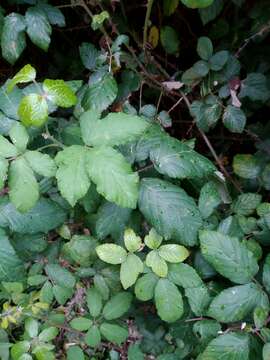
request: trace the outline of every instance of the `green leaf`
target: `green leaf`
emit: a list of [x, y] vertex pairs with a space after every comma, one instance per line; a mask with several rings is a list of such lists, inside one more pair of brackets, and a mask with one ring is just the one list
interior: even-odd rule
[[1, 157], [0, 158], [0, 190], [2, 190], [5, 184], [5, 182], [7, 178], [7, 173], [9, 165], [9, 162], [5, 159]]
[[247, 154], [237, 154], [233, 159], [233, 169], [236, 174], [240, 177], [246, 179], [255, 179], [259, 174], [261, 170], [260, 164], [257, 158], [256, 159], [253, 155]]
[[66, 218], [66, 212], [56, 203], [49, 199], [40, 199], [37, 203], [31, 210], [24, 214], [18, 212], [14, 206], [4, 198], [0, 203], [0, 227], [8, 227], [11, 231], [18, 232], [22, 234], [34, 234], [40, 232], [46, 233], [51, 230], [63, 224]]
[[42, 9], [37, 6], [28, 8], [25, 14], [25, 19], [27, 27], [27, 33], [33, 43], [45, 51], [47, 51], [50, 43], [50, 37], [52, 30], [51, 26], [46, 15], [42, 10]]
[[189, 255], [190, 254], [188, 250], [183, 246], [175, 244], [170, 244], [166, 245], [162, 245], [159, 249], [158, 252], [159, 256], [163, 258], [164, 260], [169, 262], [172, 263], [176, 263], [183, 262]]
[[169, 16], [173, 14], [177, 8], [179, 3], [179, 0], [163, 0], [163, 11], [165, 16]]
[[32, 170], [24, 158], [21, 157], [11, 162], [9, 172], [8, 184], [10, 189], [9, 194], [10, 201], [12, 202], [18, 211], [24, 213], [33, 208], [39, 198], [39, 187], [36, 179]]
[[224, 50], [225, 51], [220, 51], [214, 54], [209, 60], [210, 69], [214, 71], [220, 71], [225, 65], [229, 58], [229, 52]]
[[26, 47], [25, 32], [24, 32], [26, 27], [24, 18], [22, 15], [15, 13], [11, 13], [5, 17], [2, 31], [1, 40], [2, 55], [4, 59], [8, 61], [12, 66], [20, 56]]
[[192, 246], [196, 244], [198, 231], [202, 224], [202, 220], [197, 207], [193, 199], [187, 195], [184, 190], [166, 181], [152, 178], [146, 178], [141, 181], [139, 200], [139, 207], [148, 222], [156, 229], [158, 233], [166, 239], [172, 239], [182, 244]]
[[65, 245], [65, 250], [66, 252], [76, 263], [86, 267], [91, 265], [96, 259], [97, 258], [95, 249], [98, 244], [97, 240], [92, 237], [88, 236], [80, 235], [74, 235], [70, 241]]
[[223, 116], [223, 120], [224, 126], [232, 132], [237, 133], [242, 133], [245, 127], [246, 123], [246, 116], [244, 112], [239, 108], [231, 105], [228, 105], [225, 110]]
[[122, 207], [132, 208], [136, 208], [138, 195], [138, 183], [139, 179], [137, 173], [132, 172], [130, 165], [121, 154], [112, 148], [108, 147], [101, 147], [101, 148], [88, 149], [87, 160], [87, 168], [88, 174], [91, 179], [97, 186], [97, 191], [109, 201], [113, 202]]
[[161, 245], [163, 238], [158, 234], [154, 228], [152, 228], [149, 233], [149, 234], [145, 236], [144, 241], [145, 245], [151, 249], [156, 249]]
[[180, 45], [178, 34], [175, 29], [170, 26], [163, 26], [160, 31], [160, 37], [161, 43], [165, 51], [169, 54], [177, 54], [179, 50], [179, 43]]
[[135, 294], [138, 299], [142, 301], [147, 301], [152, 299], [154, 295], [154, 290], [158, 281], [158, 277], [154, 274], [152, 273], [148, 273], [144, 275], [136, 282], [135, 289]]
[[65, 108], [68, 108], [76, 104], [77, 100], [77, 98], [72, 89], [62, 80], [54, 80], [46, 79], [43, 83], [43, 90], [44, 90], [46, 94], [46, 98], [58, 106]]
[[53, 292], [51, 283], [48, 281], [46, 281], [40, 291], [40, 301], [43, 302], [50, 304], [53, 300]]
[[213, 53], [213, 46], [211, 40], [207, 37], [201, 37], [198, 39], [197, 48], [197, 52], [198, 54], [201, 58], [202, 59], [207, 61], [208, 60], [212, 57]]
[[67, 360], [85, 360], [84, 354], [80, 347], [78, 346], [72, 346], [68, 348], [67, 353]]
[[227, 236], [215, 231], [204, 230], [200, 234], [200, 240], [202, 253], [204, 257], [219, 273], [233, 282], [241, 284], [244, 284], [250, 281], [258, 271], [259, 269], [257, 262], [253, 255], [244, 244], [237, 239], [239, 238]]
[[212, 4], [214, 0], [181, 0], [182, 3], [188, 7], [191, 8], [195, 9], [196, 8], [204, 8], [210, 6]]
[[66, 269], [62, 267], [58, 264], [47, 264], [45, 268], [46, 272], [51, 280], [56, 284], [62, 287], [71, 288], [73, 288], [75, 284], [76, 280], [72, 273], [70, 272]]
[[41, 127], [46, 121], [48, 117], [48, 106], [46, 101], [44, 97], [40, 95], [36, 94], [32, 94], [25, 96], [21, 101], [18, 109], [18, 113], [19, 117], [24, 125], [27, 126]]
[[114, 244], [104, 244], [97, 246], [96, 249], [97, 254], [101, 260], [107, 263], [112, 264], [122, 264], [125, 260], [126, 262], [127, 253], [125, 249], [118, 245]]
[[95, 347], [98, 346], [101, 341], [101, 335], [99, 329], [97, 325], [93, 325], [88, 331], [85, 336], [84, 339], [85, 343], [89, 346], [91, 347]]
[[223, 0], [214, 0], [211, 5], [205, 8], [199, 9], [200, 18], [201, 18], [203, 25], [205, 25], [209, 22], [215, 19], [221, 12], [223, 8], [224, 4]]
[[248, 74], [246, 79], [242, 81], [241, 88], [239, 95], [240, 98], [248, 97], [250, 100], [255, 101], [260, 101], [264, 102], [268, 100], [270, 97], [270, 92], [269, 88], [267, 84], [267, 79], [265, 75], [261, 73], [252, 73]]
[[103, 336], [109, 341], [115, 343], [119, 345], [125, 341], [128, 336], [128, 330], [118, 325], [106, 323], [102, 323], [100, 327], [100, 331], [102, 335]]
[[78, 200], [85, 196], [88, 190], [90, 185], [90, 181], [87, 174], [86, 169], [86, 149], [83, 147], [78, 145], [74, 145], [64, 149], [64, 150], [58, 153], [55, 159], [58, 169], [56, 175], [58, 187], [63, 197], [69, 202], [71, 206], [74, 206]]
[[32, 318], [29, 318], [25, 320], [25, 330], [30, 337], [33, 338], [37, 336], [38, 334], [38, 332], [39, 324], [37, 320]]
[[166, 261], [160, 256], [157, 250], [152, 250], [151, 252], [147, 254], [146, 261], [146, 265], [151, 268], [154, 273], [160, 277], [166, 277], [168, 272], [168, 269]]
[[266, 343], [265, 345], [264, 343], [263, 350], [263, 360], [269, 360], [270, 356], [270, 343]]
[[93, 30], [97, 30], [97, 29], [101, 28], [101, 27], [105, 20], [110, 18], [109, 12], [105, 11], [100, 12], [102, 13], [96, 14], [92, 17], [92, 21], [91, 26]]
[[270, 293], [270, 254], [268, 254], [265, 259], [265, 261], [263, 267], [262, 281], [265, 288], [268, 293]]
[[254, 212], [261, 202], [262, 200], [262, 196], [258, 194], [254, 193], [243, 193], [245, 194], [240, 194], [233, 203], [232, 206], [233, 211], [237, 214], [246, 216], [250, 215]]
[[145, 131], [149, 124], [142, 118], [138, 116], [126, 114], [120, 112], [108, 114], [105, 118], [99, 120], [100, 114], [94, 110], [90, 110], [81, 115], [80, 121], [82, 136], [85, 144], [92, 146], [97, 146], [104, 145], [113, 146], [123, 144], [134, 140]]
[[12, 127], [9, 132], [9, 136], [13, 143], [20, 152], [24, 152], [27, 146], [29, 140], [29, 136], [24, 126], [23, 127], [20, 123], [16, 122]]
[[26, 159], [33, 171], [42, 176], [48, 177], [52, 177], [55, 176], [57, 170], [56, 165], [54, 161], [50, 156], [46, 154], [42, 154], [41, 152], [35, 151], [28, 151], [24, 154], [24, 158]]
[[200, 357], [200, 360], [215, 360], [220, 358], [223, 360], [249, 360], [249, 335], [247, 334], [230, 332], [230, 333], [222, 335], [211, 341], [208, 345], [205, 350]]
[[215, 168], [209, 160], [192, 149], [187, 145], [177, 140], [167, 136], [168, 137], [163, 137], [162, 141], [151, 147], [150, 154], [150, 158], [154, 165], [156, 170], [160, 173], [168, 176], [172, 178], [177, 178], [181, 179], [186, 178], [199, 178], [204, 177], [214, 172]]
[[220, 322], [226, 323], [238, 321], [242, 320], [249, 314], [258, 306], [268, 309], [269, 307], [269, 301], [267, 295], [256, 285], [252, 283], [236, 286], [223, 290], [220, 294], [215, 297], [211, 303], [208, 310], [208, 316], [213, 318]]
[[80, 56], [82, 62], [85, 67], [86, 68], [90, 70], [94, 70], [97, 64], [97, 60], [100, 53], [92, 43], [89, 43], [83, 42], [79, 48]]
[[216, 185], [213, 181], [206, 183], [202, 188], [200, 192], [199, 203], [199, 209], [204, 219], [206, 219], [210, 216], [211, 216], [214, 211], [218, 205], [220, 205], [221, 201], [222, 201]]
[[84, 110], [88, 110], [90, 109], [96, 110], [100, 112], [106, 109], [110, 105], [111, 105], [116, 98], [118, 90], [116, 81], [111, 74], [106, 73], [106, 74], [99, 78], [94, 82], [90, 84], [83, 98], [82, 103]]
[[60, 9], [55, 6], [50, 5], [45, 3], [40, 3], [39, 2], [38, 7], [41, 8], [46, 15], [51, 25], [57, 25], [60, 27], [64, 27], [65, 25], [65, 18], [63, 14]]
[[42, 331], [41, 332], [38, 337], [40, 341], [44, 342], [48, 342], [53, 340], [58, 334], [59, 331], [58, 330], [56, 327], [49, 327], [47, 328], [46, 328]]
[[128, 255], [125, 261], [121, 264], [120, 273], [120, 280], [124, 289], [126, 289], [135, 284], [140, 273], [142, 273], [144, 268], [143, 262], [141, 260], [137, 255], [133, 254], [128, 254]]
[[99, 292], [96, 288], [92, 287], [88, 289], [86, 293], [86, 299], [88, 308], [90, 313], [92, 317], [96, 317], [99, 316], [100, 313], [102, 308], [102, 300], [101, 296]]
[[11, 349], [11, 355], [12, 359], [17, 360], [18, 360], [20, 356], [29, 351], [31, 344], [30, 342], [26, 341], [18, 341], [20, 342], [15, 342], [17, 343], [13, 345]]
[[87, 330], [91, 327], [92, 323], [93, 322], [89, 319], [84, 317], [79, 317], [72, 319], [70, 322], [70, 326], [74, 329], [79, 331], [83, 331]]
[[128, 349], [128, 360], [144, 360], [145, 358], [143, 353], [140, 348], [138, 344], [131, 344]]
[[0, 136], [0, 156], [4, 158], [15, 157], [18, 155], [18, 151], [16, 147], [12, 144], [4, 137], [1, 134]]
[[126, 249], [130, 252], [135, 252], [139, 250], [142, 245], [142, 241], [140, 237], [136, 235], [136, 234], [133, 229], [128, 228], [128, 229], [125, 230], [124, 235], [124, 241]]
[[1, 248], [0, 257], [0, 261], [1, 265], [0, 270], [0, 281], [18, 281], [24, 279], [25, 273], [24, 265], [17, 255], [9, 240], [4, 231], [0, 229], [0, 244]]
[[8, 92], [12, 91], [15, 85], [23, 83], [32, 82], [36, 77], [36, 70], [29, 64], [27, 64], [17, 73], [15, 75], [10, 81], [7, 86], [7, 92]]
[[112, 320], [120, 318], [123, 315], [129, 310], [131, 303], [132, 299], [132, 295], [130, 293], [124, 292], [119, 292], [110, 299], [105, 305], [103, 309], [103, 315], [106, 320]]
[[167, 279], [160, 279], [157, 284], [155, 288], [155, 302], [157, 309], [158, 314], [160, 318], [164, 321], [169, 322], [174, 322], [179, 319], [180, 319], [183, 314], [183, 302], [181, 294], [175, 285]]

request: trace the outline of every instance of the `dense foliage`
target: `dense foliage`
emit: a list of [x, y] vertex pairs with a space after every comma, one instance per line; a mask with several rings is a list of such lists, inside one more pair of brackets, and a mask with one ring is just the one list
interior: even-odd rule
[[201, 360], [270, 360], [270, 197], [270, 129], [269, 125], [270, 87], [270, 53], [269, 49], [270, 15], [269, 1], [229, 0], [85, 1], [7, 0], [0, 8], [1, 59], [0, 124], [0, 359], [5, 360], [97, 359], [160, 360], [192, 359]]

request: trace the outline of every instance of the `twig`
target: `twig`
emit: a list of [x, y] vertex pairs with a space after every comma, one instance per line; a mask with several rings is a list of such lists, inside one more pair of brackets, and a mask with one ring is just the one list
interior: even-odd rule
[[147, 42], [148, 29], [148, 25], [151, 13], [152, 8], [154, 1], [155, 0], [148, 0], [147, 4], [147, 8], [146, 13], [144, 25], [143, 38], [143, 48], [145, 51]]

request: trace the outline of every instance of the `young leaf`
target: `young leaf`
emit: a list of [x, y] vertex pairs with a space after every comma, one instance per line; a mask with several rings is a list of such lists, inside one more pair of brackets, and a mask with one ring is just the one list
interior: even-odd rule
[[30, 337], [33, 338], [37, 336], [38, 334], [38, 332], [39, 324], [37, 320], [32, 318], [27, 318], [25, 322], [25, 330]]
[[175, 244], [169, 244], [167, 245], [163, 245], [158, 249], [158, 253], [160, 257], [161, 257], [166, 261], [173, 263], [176, 263], [183, 262], [189, 255], [190, 254], [188, 250], [183, 246]]
[[135, 289], [135, 293], [137, 298], [142, 301], [148, 301], [152, 299], [154, 295], [154, 290], [158, 281], [158, 277], [154, 274], [152, 273], [148, 273], [144, 275], [136, 282]]
[[50, 24], [46, 15], [42, 10], [42, 9], [37, 6], [31, 7], [26, 11], [25, 18], [27, 29], [27, 33], [33, 43], [45, 51], [47, 51], [50, 43], [50, 37], [52, 30]]
[[77, 98], [72, 89], [62, 80], [52, 80], [46, 79], [43, 83], [43, 89], [45, 92], [48, 99], [58, 106], [65, 108], [71, 107], [72, 106], [76, 104], [77, 100]]
[[183, 314], [183, 302], [181, 294], [175, 285], [167, 279], [160, 279], [157, 284], [155, 288], [155, 302], [157, 309], [158, 314], [163, 321], [169, 322], [174, 322], [179, 319], [180, 319]]
[[0, 137], [0, 156], [4, 158], [15, 157], [18, 155], [18, 149], [12, 144], [4, 137], [1, 134]]
[[250, 281], [258, 271], [259, 269], [256, 259], [243, 243], [242, 243], [235, 237], [227, 236], [215, 231], [203, 230], [200, 234], [200, 240], [202, 253], [204, 257], [219, 273], [233, 282], [241, 284], [244, 284]]
[[132, 295], [130, 293], [124, 292], [119, 292], [110, 299], [105, 305], [103, 309], [103, 315], [106, 320], [112, 320], [120, 318], [123, 315], [128, 311], [131, 304], [132, 299]]
[[231, 132], [238, 133], [242, 133], [245, 127], [246, 123], [246, 116], [244, 112], [239, 108], [231, 105], [228, 105], [225, 110], [223, 116], [223, 120], [224, 126], [230, 130]]
[[36, 77], [36, 70], [29, 64], [27, 64], [11, 79], [7, 86], [7, 92], [8, 92], [12, 91], [15, 85], [23, 83], [32, 82]]
[[131, 168], [122, 155], [111, 147], [101, 147], [101, 148], [88, 149], [87, 160], [87, 168], [88, 174], [91, 179], [97, 186], [97, 191], [105, 197], [109, 201], [113, 202], [122, 207], [135, 208], [137, 204], [138, 192], [138, 183], [139, 179], [137, 173], [133, 173]]
[[192, 246], [197, 243], [197, 233], [202, 224], [201, 216], [193, 199], [187, 195], [185, 191], [177, 186], [166, 181], [152, 178], [146, 178], [141, 181], [139, 200], [139, 207], [148, 222], [156, 229], [158, 233], [166, 239], [173, 239], [182, 244]]
[[151, 252], [147, 254], [146, 261], [146, 265], [151, 268], [154, 273], [160, 277], [166, 277], [168, 272], [168, 267], [166, 262], [159, 254], [157, 250], [152, 250]]
[[206, 61], [210, 59], [213, 54], [213, 46], [211, 40], [207, 37], [201, 37], [198, 39], [197, 48], [197, 52], [201, 59], [206, 60]]
[[112, 264], [121, 264], [126, 260], [127, 254], [126, 250], [120, 246], [115, 244], [104, 244], [96, 247], [96, 250], [97, 254], [101, 260], [107, 263]]
[[40, 95], [36, 94], [31, 94], [26, 96], [22, 99], [18, 108], [18, 114], [23, 124], [28, 127], [28, 126], [41, 127], [46, 121], [48, 117], [48, 106], [46, 101], [45, 98]]
[[124, 233], [124, 241], [126, 249], [130, 252], [135, 252], [139, 250], [142, 245], [142, 241], [140, 237], [135, 234], [134, 230], [130, 229], [126, 229]]
[[55, 176], [57, 170], [56, 165], [54, 161], [50, 156], [46, 154], [42, 154], [41, 152], [35, 151], [28, 151], [24, 154], [24, 158], [26, 159], [33, 171], [42, 176], [48, 177], [52, 177]]
[[25, 151], [29, 140], [29, 136], [24, 126], [22, 125], [18, 122], [16, 122], [12, 127], [9, 132], [9, 136], [13, 143], [20, 152], [24, 152]]
[[128, 255], [125, 261], [121, 264], [120, 273], [120, 280], [124, 289], [126, 289], [135, 284], [140, 273], [142, 273], [144, 268], [143, 262], [141, 260], [137, 255], [133, 254], [128, 254]]
[[149, 125], [144, 119], [138, 116], [126, 114], [120, 112], [108, 114], [105, 118], [99, 120], [99, 113], [94, 110], [90, 110], [81, 115], [80, 122], [83, 140], [86, 144], [92, 146], [97, 146], [104, 145], [113, 146], [123, 144], [134, 140], [144, 132]]
[[102, 323], [100, 327], [100, 331], [102, 335], [103, 336], [109, 341], [115, 343], [119, 345], [121, 345], [121, 343], [125, 341], [128, 336], [128, 330], [118, 325], [107, 323]]
[[74, 206], [78, 200], [82, 198], [86, 194], [88, 190], [90, 185], [90, 181], [86, 171], [86, 151], [84, 147], [78, 145], [74, 145], [64, 149], [64, 150], [58, 153], [55, 159], [58, 169], [56, 175], [58, 187], [63, 197], [69, 202], [71, 206]]
[[29, 210], [34, 207], [39, 198], [39, 187], [36, 179], [32, 170], [24, 158], [21, 157], [11, 162], [8, 181], [10, 191], [9, 192], [9, 196], [12, 203], [13, 203], [17, 210], [23, 213]]
[[87, 305], [90, 313], [92, 317], [96, 317], [99, 316], [100, 313], [102, 308], [102, 300], [101, 296], [99, 292], [96, 288], [92, 287], [87, 290], [86, 297]]

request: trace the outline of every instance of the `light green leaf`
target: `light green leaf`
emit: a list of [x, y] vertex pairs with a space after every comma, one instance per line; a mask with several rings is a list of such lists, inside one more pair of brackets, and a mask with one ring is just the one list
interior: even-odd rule
[[219, 359], [226, 360], [249, 360], [249, 335], [247, 334], [230, 332], [230, 333], [222, 335], [216, 338], [209, 343], [205, 350], [200, 357], [200, 360], [215, 360]]
[[86, 299], [88, 308], [90, 313], [92, 317], [96, 317], [99, 316], [100, 313], [102, 308], [102, 300], [101, 296], [99, 292], [96, 288], [92, 287], [88, 289], [86, 293]]
[[103, 315], [106, 320], [112, 320], [120, 318], [123, 315], [129, 310], [131, 303], [132, 299], [132, 295], [130, 293], [126, 292], [119, 292], [110, 299], [105, 305], [103, 309]]
[[238, 238], [227, 236], [215, 231], [204, 230], [200, 234], [200, 240], [202, 253], [204, 257], [219, 273], [233, 282], [241, 284], [244, 284], [250, 281], [258, 271], [259, 269], [256, 259], [243, 243], [240, 242]]
[[53, 282], [62, 287], [71, 288], [73, 288], [75, 284], [76, 280], [72, 273], [58, 264], [47, 264], [45, 270], [49, 277]]
[[144, 275], [136, 282], [135, 289], [135, 294], [138, 299], [142, 301], [148, 301], [152, 299], [154, 295], [154, 290], [158, 281], [158, 277], [154, 274], [152, 273], [148, 273]]
[[263, 360], [269, 360], [270, 356], [270, 344], [269, 342], [265, 344], [264, 343], [263, 350]]
[[44, 342], [48, 342], [53, 340], [58, 334], [59, 331], [58, 330], [56, 327], [49, 327], [47, 328], [46, 328], [42, 331], [41, 332], [38, 337], [40, 341]]
[[206, 219], [210, 216], [211, 216], [216, 207], [222, 202], [221, 198], [216, 185], [213, 181], [210, 181], [205, 184], [202, 188], [200, 192], [199, 201], [199, 209], [204, 219]]
[[80, 119], [81, 130], [83, 139], [86, 144], [92, 146], [97, 146], [104, 145], [113, 146], [123, 144], [134, 140], [145, 131], [149, 125], [142, 117], [127, 114], [119, 112], [115, 113], [111, 113], [102, 119], [99, 119], [100, 115], [96, 110], [89, 110], [82, 115]]
[[7, 178], [7, 173], [9, 165], [9, 162], [5, 159], [1, 157], [0, 158], [0, 190], [2, 190], [5, 184], [5, 182]]
[[52, 30], [51, 26], [46, 15], [42, 10], [42, 9], [37, 6], [28, 8], [25, 14], [25, 19], [27, 27], [27, 33], [33, 43], [45, 51], [47, 51], [50, 43], [50, 37]]
[[151, 249], [156, 249], [161, 245], [163, 238], [158, 234], [154, 228], [151, 228], [151, 229], [148, 235], [145, 236], [144, 241], [147, 247], [149, 247]]
[[179, 38], [178, 34], [174, 28], [170, 26], [163, 26], [161, 29], [160, 33], [160, 37], [161, 43], [165, 51], [169, 54], [177, 54], [179, 50], [179, 46], [180, 42], [179, 43]]
[[260, 306], [266, 309], [269, 309], [269, 301], [267, 295], [256, 285], [252, 283], [239, 286], [235, 286], [224, 290], [218, 295], [214, 298], [209, 307], [208, 312], [208, 316], [213, 318], [220, 322], [227, 323], [231, 322], [240, 321], [244, 319], [248, 314], [252, 313], [254, 309], [258, 306]]
[[16, 157], [18, 155], [18, 151], [16, 147], [12, 144], [4, 137], [1, 134], [0, 136], [0, 156], [4, 158]]
[[102, 335], [103, 336], [109, 341], [115, 343], [119, 345], [121, 345], [121, 343], [125, 341], [128, 336], [128, 330], [118, 325], [107, 323], [102, 323], [100, 327], [100, 331]]
[[19, 359], [20, 356], [29, 351], [31, 344], [29, 341], [18, 341], [12, 346], [11, 351], [11, 355], [12, 359], [16, 360]]
[[20, 258], [17, 255], [9, 240], [4, 231], [0, 229], [0, 244], [1, 248], [0, 257], [0, 261], [1, 265], [0, 270], [0, 281], [19, 281], [24, 279], [25, 274], [25, 270], [24, 265]]
[[15, 13], [11, 13], [5, 17], [2, 31], [1, 42], [2, 54], [3, 58], [13, 65], [20, 56], [24, 50], [26, 46], [25, 33], [24, 31], [26, 27], [24, 18], [22, 15]]
[[228, 105], [225, 110], [223, 116], [223, 120], [224, 126], [230, 130], [231, 132], [238, 133], [242, 133], [245, 127], [246, 123], [246, 116], [244, 112], [239, 108], [231, 105]]
[[255, 179], [259, 174], [261, 169], [260, 164], [257, 158], [252, 155], [248, 154], [236, 154], [238, 155], [234, 156], [233, 163], [233, 169], [236, 174], [240, 177], [244, 178], [245, 179]]
[[91, 327], [92, 323], [93, 322], [89, 319], [84, 317], [77, 317], [73, 319], [69, 323], [72, 328], [79, 331], [83, 331], [87, 330]]
[[91, 26], [93, 30], [97, 30], [97, 29], [101, 28], [101, 27], [106, 19], [109, 19], [110, 17], [109, 13], [106, 11], [102, 11], [101, 13], [97, 14], [96, 14], [92, 17], [92, 21]]
[[48, 117], [48, 106], [46, 101], [45, 98], [40, 95], [36, 94], [32, 94], [25, 96], [21, 101], [18, 109], [18, 113], [19, 117], [24, 125], [27, 126], [41, 127], [46, 121]]
[[155, 302], [157, 309], [158, 314], [160, 318], [164, 321], [169, 322], [174, 322], [179, 319], [180, 319], [183, 314], [183, 302], [181, 294], [175, 285], [167, 279], [160, 279], [157, 284], [155, 288]]
[[87, 174], [86, 169], [86, 149], [83, 147], [78, 145], [74, 145], [64, 149], [64, 150], [58, 153], [55, 159], [56, 164], [58, 165], [58, 169], [56, 175], [58, 187], [63, 197], [69, 202], [71, 206], [74, 206], [78, 200], [85, 196], [88, 190], [90, 185], [90, 181]]
[[107, 73], [96, 81], [90, 84], [84, 96], [82, 101], [82, 105], [85, 110], [93, 109], [101, 112], [107, 108], [116, 98], [118, 90], [116, 81], [111, 74]]
[[38, 332], [39, 324], [37, 320], [32, 318], [29, 318], [25, 320], [25, 329], [28, 335], [32, 338], [36, 337], [38, 334]]
[[24, 154], [24, 158], [26, 159], [33, 171], [42, 176], [48, 177], [52, 177], [55, 176], [57, 170], [56, 165], [54, 161], [50, 156], [46, 154], [42, 154], [41, 152], [35, 151], [28, 151]]
[[24, 126], [22, 125], [18, 122], [16, 122], [12, 127], [9, 132], [9, 136], [12, 141], [12, 142], [20, 152], [24, 152], [27, 146], [29, 140], [29, 136]]
[[201, 59], [206, 60], [206, 61], [210, 59], [213, 54], [213, 46], [211, 40], [207, 37], [201, 37], [198, 39], [197, 48], [197, 52]]
[[107, 263], [112, 264], [121, 264], [126, 260], [127, 254], [126, 250], [120, 246], [115, 244], [103, 244], [98, 246], [97, 246], [96, 250], [97, 254], [101, 260]]
[[88, 174], [91, 179], [97, 186], [97, 191], [105, 197], [109, 201], [113, 202], [122, 207], [132, 208], [136, 208], [138, 195], [138, 183], [139, 179], [137, 173], [132, 172], [132, 170], [130, 166], [122, 155], [112, 148], [108, 147], [100, 147], [102, 148], [90, 149], [88, 150], [87, 159], [87, 168]]
[[139, 250], [142, 245], [142, 241], [140, 237], [141, 236], [137, 236], [133, 229], [129, 229], [131, 228], [127, 229], [126, 229], [124, 233], [124, 241], [126, 249], [130, 252], [135, 252]]
[[9, 172], [8, 184], [10, 189], [9, 193], [9, 197], [12, 203], [13, 203], [17, 210], [23, 213], [29, 210], [34, 207], [39, 198], [39, 187], [36, 179], [32, 170], [24, 158], [21, 157], [11, 162]]
[[212, 4], [214, 0], [181, 0], [182, 3], [188, 7], [191, 8], [195, 9], [196, 8], [204, 8], [210, 6]]
[[124, 289], [126, 289], [135, 284], [140, 273], [142, 273], [144, 268], [143, 262], [141, 260], [137, 255], [133, 254], [128, 254], [128, 255], [125, 261], [121, 264], [120, 273], [120, 280]]
[[7, 86], [7, 92], [8, 92], [12, 91], [15, 85], [23, 83], [32, 82], [36, 77], [36, 70], [29, 64], [27, 64], [11, 79]]
[[70, 107], [76, 104], [77, 100], [77, 98], [75, 94], [65, 81], [61, 80], [54, 80], [46, 79], [43, 83], [43, 89], [45, 92], [48, 99], [58, 106], [66, 108]]
[[194, 200], [186, 194], [184, 190], [166, 181], [152, 178], [146, 178], [141, 181], [139, 200], [139, 207], [148, 222], [156, 229], [158, 233], [166, 239], [172, 239], [182, 244], [192, 246], [196, 244], [198, 231], [202, 224], [202, 219]]
[[158, 250], [158, 253], [160, 257], [161, 257], [166, 261], [167, 261], [171, 263], [176, 263], [183, 262], [189, 255], [190, 254], [188, 250], [183, 246], [175, 244], [170, 244], [166, 245], [162, 245]]
[[169, 16], [173, 14], [177, 8], [179, 3], [179, 0], [163, 0], [163, 11], [165, 16]]
[[168, 272], [168, 267], [166, 262], [159, 254], [157, 250], [152, 250], [151, 252], [147, 254], [146, 261], [146, 265], [151, 268], [154, 273], [160, 277], [166, 277]]
[[[89, 346], [92, 347], [96, 347], [101, 341], [101, 335], [99, 329], [97, 325], [93, 325], [88, 331], [85, 336], [84, 339], [85, 343]], [[77, 360], [79, 359], [74, 359]]]
[[67, 360], [85, 360], [84, 354], [80, 347], [78, 346], [72, 346], [68, 348], [67, 353]]

